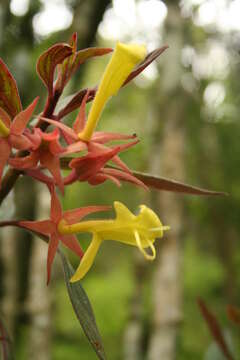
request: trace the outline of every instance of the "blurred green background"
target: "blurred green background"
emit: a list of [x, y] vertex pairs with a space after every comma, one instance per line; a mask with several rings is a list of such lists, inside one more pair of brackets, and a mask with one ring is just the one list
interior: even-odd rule
[[[2, 0], [0, 4], [0, 55], [16, 78], [24, 107], [40, 94], [42, 110], [46, 95], [45, 89], [35, 71], [35, 64], [40, 54], [56, 42], [67, 41], [75, 30], [79, 35], [79, 48], [94, 46], [113, 46], [118, 41], [147, 43], [148, 52], [167, 43], [170, 47], [161, 57], [107, 104], [98, 127], [108, 131], [139, 134], [140, 143], [122, 155], [122, 159], [133, 169], [171, 178], [214, 190], [229, 192], [228, 197], [195, 197], [152, 191], [147, 193], [126, 183], [120, 188], [108, 183], [95, 187], [79, 183], [67, 188], [63, 204], [66, 209], [92, 204], [111, 204], [115, 200], [123, 201], [133, 212], [143, 202], [156, 210], [163, 222], [172, 228], [164, 239], [158, 242], [158, 255], [155, 263], [145, 263], [135, 249], [109, 242], [103, 244], [93, 267], [82, 283], [92, 303], [108, 359], [192, 360], [205, 359], [216, 360], [223, 359], [209, 333], [196, 302], [197, 297], [202, 297], [217, 316], [236, 359], [240, 358], [240, 332], [226, 317], [226, 304], [240, 305], [239, 291], [240, 285], [239, 217], [240, 213], [239, 161], [240, 155], [239, 137], [240, 133], [239, 108], [240, 102], [239, 62], [240, 39], [240, 0], [184, 0], [178, 1], [140, 0], [87, 1], [75, 0]], [[60, 264], [55, 259], [53, 279], [47, 289], [45, 282], [46, 245], [21, 231], [5, 229], [0, 236], [0, 310], [13, 338], [16, 359], [57, 360], [96, 359], [95, 354], [88, 343], [76, 319], [65, 288]], [[9, 195], [0, 211], [1, 220], [12, 217], [29, 219], [48, 214], [47, 205], [43, 203], [40, 211], [37, 206], [44, 190], [23, 177], [18, 182], [14, 194]], [[66, 96], [87, 86], [93, 88], [98, 82], [110, 56], [91, 60], [83, 65], [65, 91]], [[77, 259], [69, 254], [72, 264], [77, 267]], [[80, 239], [85, 247], [90, 239], [85, 237]], [[76, 114], [66, 119], [70, 124]]]

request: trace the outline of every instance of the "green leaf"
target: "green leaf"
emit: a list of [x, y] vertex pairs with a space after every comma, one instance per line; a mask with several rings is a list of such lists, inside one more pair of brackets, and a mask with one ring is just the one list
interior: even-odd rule
[[70, 283], [70, 279], [75, 272], [71, 265], [66, 258], [60, 248], [58, 251], [60, 255], [62, 262], [64, 274], [65, 281], [70, 299], [74, 310], [77, 317], [82, 327], [84, 332], [96, 353], [99, 359], [104, 360], [106, 359], [101, 337], [98, 330], [94, 315], [93, 310], [87, 295], [82, 286], [80, 282]]
[[16, 82], [6, 65], [0, 57], [0, 107], [1, 107], [9, 114], [11, 118], [14, 118], [22, 109], [22, 107]]
[[54, 73], [57, 65], [62, 63], [66, 57], [70, 56], [71, 55], [73, 50], [71, 46], [67, 44], [61, 43], [54, 45], [44, 52], [39, 58], [37, 64], [37, 72], [39, 76], [42, 80], [47, 88], [49, 92], [49, 96], [52, 96], [53, 92], [53, 87]]

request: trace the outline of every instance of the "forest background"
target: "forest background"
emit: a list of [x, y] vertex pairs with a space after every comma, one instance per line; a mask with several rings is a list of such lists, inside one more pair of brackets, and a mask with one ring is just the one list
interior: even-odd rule
[[[111, 243], [103, 244], [94, 266], [82, 283], [92, 303], [108, 357], [112, 360], [159, 359], [162, 353], [162, 360], [223, 359], [213, 341], [199, 310], [196, 299], [201, 296], [218, 317], [230, 347], [238, 359], [240, 355], [239, 330], [227, 320], [226, 304], [240, 305], [239, 290], [240, 286], [239, 215], [240, 192], [239, 181], [240, 136], [239, 107], [240, 103], [239, 60], [240, 43], [239, 22], [240, 0], [186, 0], [178, 1], [140, 0], [121, 1], [99, 0], [63, 0], [5, 1], [0, 2], [0, 55], [16, 78], [24, 107], [40, 94], [43, 105], [45, 90], [35, 71], [36, 60], [43, 51], [56, 42], [67, 41], [75, 30], [79, 35], [79, 48], [94, 46], [114, 46], [117, 41], [146, 43], [148, 51], [168, 43], [169, 49], [135, 81], [113, 98], [104, 111], [99, 128], [118, 132], [137, 133], [141, 141], [136, 148], [122, 155], [130, 168], [171, 178], [211, 189], [228, 192], [229, 196], [220, 198], [196, 197], [151, 191], [147, 194], [124, 183], [121, 190], [109, 183], [94, 187], [79, 183], [67, 188], [64, 205], [67, 209], [88, 204], [110, 204], [115, 200], [124, 201], [132, 211], [141, 203], [149, 204], [171, 228], [164, 240], [159, 241], [157, 261], [147, 264], [134, 249]], [[14, 340], [16, 359], [56, 360], [95, 359], [95, 355], [86, 340], [75, 317], [65, 289], [60, 263], [55, 260], [54, 273], [50, 286], [46, 287], [45, 264], [47, 246], [21, 230], [5, 229], [0, 232], [0, 304], [1, 314]], [[6, 200], [0, 211], [1, 220], [10, 217], [32, 219], [48, 212], [44, 189], [23, 177]], [[91, 87], [97, 84], [108, 60], [107, 56], [92, 60], [83, 65], [67, 89], [66, 96], [86, 86]], [[87, 246], [88, 240], [85, 236], [81, 241]], [[68, 119], [70, 124], [74, 117]]]

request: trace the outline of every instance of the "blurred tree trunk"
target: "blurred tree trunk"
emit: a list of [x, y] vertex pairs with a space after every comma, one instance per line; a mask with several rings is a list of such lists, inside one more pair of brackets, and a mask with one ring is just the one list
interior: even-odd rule
[[[75, 3], [77, 4], [73, 7], [74, 15], [73, 24], [71, 30], [78, 32], [78, 48], [86, 48], [92, 46], [96, 39], [96, 34], [100, 23], [107, 8], [111, 4], [111, 0], [90, 0], [88, 1], [80, 1]], [[79, 69], [75, 75], [73, 80], [74, 84], [73, 87], [79, 90], [79, 84], [83, 74], [85, 66], [84, 67], [84, 63]]]
[[[51, 288], [46, 285], [46, 268], [47, 246], [42, 240], [34, 236], [34, 241], [32, 247], [32, 252], [30, 262], [29, 287], [29, 292], [25, 306], [28, 310], [30, 317], [28, 357], [29, 359], [40, 360], [47, 360], [51, 359], [50, 347], [51, 343]], [[37, 219], [42, 219], [48, 217], [50, 196], [48, 190], [45, 185], [37, 184], [37, 196], [36, 200], [38, 205], [36, 216]]]
[[[15, 232], [15, 241], [13, 245], [15, 249], [16, 257], [16, 273], [15, 275], [17, 283], [17, 292], [18, 312], [16, 322], [17, 339], [21, 337], [22, 324], [28, 322], [28, 310], [25, 306], [25, 300], [28, 292], [29, 284], [30, 261], [32, 248], [32, 234], [26, 231], [17, 229]], [[35, 218], [36, 196], [36, 191], [35, 182], [30, 178], [26, 177], [22, 177], [16, 184], [14, 189], [16, 210], [15, 219], [25, 219], [32, 220]]]
[[89, 47], [96, 39], [96, 33], [100, 22], [101, 22], [106, 9], [111, 3], [111, 0], [91, 0], [87, 1], [78, 1], [75, 6], [73, 6], [74, 13], [73, 26], [74, 31], [78, 31], [79, 42], [82, 48]]
[[1, 311], [3, 315], [6, 320], [6, 325], [8, 330], [11, 335], [15, 333], [15, 326], [16, 316], [18, 312], [17, 305], [17, 290], [18, 288], [16, 278], [16, 273], [17, 269], [16, 262], [16, 229], [11, 228], [7, 228], [2, 231], [1, 258], [2, 258], [4, 274], [3, 285], [4, 292], [3, 294], [3, 298], [1, 302]]
[[[16, 276], [17, 268], [16, 238], [16, 229], [7, 227], [8, 228], [2, 228], [0, 233], [1, 265], [1, 274], [5, 274], [1, 279], [1, 314], [4, 318], [6, 322], [6, 326], [11, 336], [13, 336], [15, 329], [16, 315], [18, 311], [17, 308], [17, 291], [18, 289]], [[12, 210], [15, 208], [14, 203], [14, 199], [11, 195], [3, 204], [4, 209], [0, 211], [2, 212], [4, 218], [12, 218], [11, 214], [7, 215], [8, 211], [4, 214], [6, 209], [11, 209], [11, 212], [16, 212]]]
[[[165, 238], [161, 243], [161, 251], [158, 256], [153, 281], [153, 300], [154, 304], [153, 313], [153, 330], [150, 339], [148, 353], [148, 360], [172, 360], [176, 358], [176, 340], [179, 322], [181, 321], [181, 250], [180, 252], [181, 240], [182, 222], [183, 222], [181, 198], [172, 193], [163, 192], [154, 194], [153, 206], [159, 210], [160, 217], [163, 218], [164, 224], [168, 224], [172, 227], [168, 234], [165, 234]], [[182, 73], [181, 60], [181, 50], [183, 45], [182, 22], [177, 2], [172, 2], [168, 7], [168, 16], [166, 22], [166, 42], [170, 45], [170, 49], [163, 59], [163, 66], [164, 70], [160, 80], [158, 93], [162, 94], [157, 105], [157, 118], [161, 113], [161, 119], [156, 118], [155, 131], [155, 140], [152, 151], [152, 165], [151, 172], [172, 178], [184, 180], [184, 113], [185, 103], [182, 90], [179, 88]], [[159, 140], [160, 133], [162, 140]]]
[[143, 299], [143, 292], [146, 279], [146, 267], [145, 260], [140, 253], [136, 251], [134, 259], [134, 286], [135, 284], [134, 291], [131, 297], [129, 307], [129, 317], [125, 331], [124, 336], [123, 344], [124, 348], [124, 360], [138, 360], [142, 358], [143, 348], [143, 338], [144, 336], [142, 322], [144, 306]]

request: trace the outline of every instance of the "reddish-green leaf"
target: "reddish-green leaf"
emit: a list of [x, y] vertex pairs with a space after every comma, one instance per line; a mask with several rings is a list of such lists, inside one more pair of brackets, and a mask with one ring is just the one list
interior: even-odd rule
[[216, 195], [226, 195], [226, 193], [213, 191], [189, 185], [173, 180], [165, 178], [139, 172], [133, 171], [133, 174], [146, 185], [152, 188], [159, 190], [169, 191], [171, 192], [188, 194], [193, 195], [218, 196]]
[[[57, 117], [59, 120], [61, 119], [68, 114], [80, 107], [81, 104], [85, 95], [86, 95], [88, 89], [85, 89], [81, 90], [77, 93], [69, 96], [59, 101], [57, 108], [58, 113]], [[96, 89], [91, 89], [90, 88], [88, 97], [87, 102], [91, 101], [94, 97], [96, 92]]]
[[62, 262], [64, 274], [65, 281], [70, 299], [74, 310], [77, 317], [82, 327], [84, 332], [97, 355], [99, 359], [104, 360], [106, 359], [101, 337], [98, 330], [95, 319], [92, 307], [86, 293], [81, 285], [80, 281], [73, 283], [69, 282], [74, 273], [74, 270], [66, 258], [60, 248], [58, 251], [60, 255]]
[[231, 321], [237, 325], [240, 325], [240, 308], [237, 307], [232, 305], [228, 305], [227, 310], [228, 317]]
[[133, 70], [125, 81], [123, 85], [123, 86], [125, 85], [132, 80], [137, 76], [150, 64], [168, 48], [168, 46], [166, 45], [162, 47], [157, 49], [156, 49], [148, 54], [144, 60]]
[[22, 109], [22, 107], [16, 82], [9, 70], [1, 58], [0, 59], [0, 107], [1, 107], [9, 114], [11, 118], [14, 118]]
[[205, 303], [200, 297], [197, 301], [202, 314], [206, 322], [211, 333], [223, 355], [225, 355], [226, 359], [230, 360], [234, 359], [229, 349], [224, 337], [223, 333], [216, 317], [207, 307]]
[[73, 71], [76, 71], [80, 65], [90, 58], [107, 54], [113, 51], [113, 49], [111, 48], [101, 48], [91, 47], [93, 48], [89, 48], [83, 49], [81, 50], [76, 53], [76, 57], [74, 60], [73, 67]]
[[110, 48], [88, 48], [77, 51], [77, 33], [74, 33], [70, 39], [69, 44], [72, 48], [73, 52], [71, 56], [70, 56], [66, 59], [64, 61], [58, 68], [58, 78], [56, 86], [61, 92], [71, 77], [81, 64], [82, 64], [88, 59], [92, 57], [105, 55], [106, 54], [112, 51], [112, 49]]
[[40, 56], [37, 63], [37, 71], [40, 77], [48, 89], [50, 97], [51, 96], [52, 96], [53, 91], [53, 87], [54, 73], [57, 65], [62, 63], [64, 60], [66, 58], [72, 54], [72, 48], [70, 45], [62, 43], [58, 43], [60, 44], [56, 44], [51, 47]]

